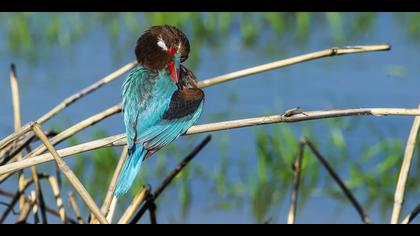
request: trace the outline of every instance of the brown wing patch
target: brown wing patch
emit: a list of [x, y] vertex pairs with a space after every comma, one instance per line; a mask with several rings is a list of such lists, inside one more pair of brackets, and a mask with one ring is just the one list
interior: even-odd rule
[[177, 90], [172, 96], [169, 108], [163, 115], [163, 119], [168, 120], [183, 118], [184, 117], [194, 113], [197, 109], [204, 98], [204, 94], [202, 90], [198, 88], [182, 88], [184, 89]]
[[181, 86], [181, 87], [192, 88], [198, 88], [197, 81], [197, 79], [193, 72], [183, 65], [181, 63], [180, 68], [180, 73], [179, 82]]

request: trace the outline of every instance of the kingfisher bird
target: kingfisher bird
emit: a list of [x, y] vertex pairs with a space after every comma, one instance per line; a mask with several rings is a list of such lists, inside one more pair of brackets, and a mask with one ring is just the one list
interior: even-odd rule
[[138, 65], [130, 71], [122, 86], [122, 104], [128, 149], [128, 155], [118, 180], [114, 195], [119, 197], [125, 194], [131, 187], [140, 169], [142, 162], [163, 147], [173, 141], [188, 130], [198, 119], [202, 112], [204, 100], [204, 92], [197, 85], [197, 79], [191, 70], [181, 64], [188, 59], [190, 48], [189, 40], [183, 32], [174, 26], [164, 25], [160, 26], [153, 26], [148, 29], [138, 38], [135, 50]]

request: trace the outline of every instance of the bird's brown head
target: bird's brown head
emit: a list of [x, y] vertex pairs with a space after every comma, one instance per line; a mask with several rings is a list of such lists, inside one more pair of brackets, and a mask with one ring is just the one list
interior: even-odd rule
[[137, 41], [137, 44], [135, 49], [135, 53], [138, 64], [150, 70], [159, 71], [168, 67], [172, 74], [170, 75], [178, 77], [176, 69], [170, 67], [174, 67], [174, 57], [176, 53], [180, 59], [180, 62], [187, 60], [190, 49], [189, 41], [184, 33], [176, 27], [167, 25], [160, 26], [155, 26], [151, 27], [142, 34]]

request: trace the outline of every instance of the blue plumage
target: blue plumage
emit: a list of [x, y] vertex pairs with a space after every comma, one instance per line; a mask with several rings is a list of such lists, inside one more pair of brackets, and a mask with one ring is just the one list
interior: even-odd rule
[[136, 175], [139, 171], [142, 163], [145, 157], [147, 150], [141, 145], [135, 144], [131, 149], [120, 175], [115, 191], [114, 195], [118, 197], [120, 196], [127, 192], [130, 188], [135, 179]]
[[130, 189], [140, 169], [142, 162], [158, 150], [171, 142], [187, 131], [197, 120], [201, 116], [204, 98], [204, 94], [196, 85], [196, 79], [192, 72], [181, 64], [188, 58], [190, 47], [188, 39], [182, 31], [172, 26], [166, 25], [162, 26], [154, 26], [145, 31], [137, 41], [135, 52], [138, 64], [129, 74], [122, 85], [122, 103], [129, 153], [118, 180], [114, 195], [120, 197]]
[[173, 141], [188, 130], [197, 120], [201, 114], [203, 105], [203, 101], [201, 101], [196, 111], [186, 116], [176, 119], [163, 119], [164, 114], [170, 107], [171, 100], [172, 96], [178, 88], [169, 75], [168, 71], [153, 72], [141, 66], [137, 66], [129, 74], [123, 84], [122, 90], [124, 119], [127, 137], [127, 141], [130, 152], [127, 160], [120, 175], [114, 195], [119, 197], [126, 193], [132, 185], [140, 169], [142, 161], [150, 150], [157, 150]]

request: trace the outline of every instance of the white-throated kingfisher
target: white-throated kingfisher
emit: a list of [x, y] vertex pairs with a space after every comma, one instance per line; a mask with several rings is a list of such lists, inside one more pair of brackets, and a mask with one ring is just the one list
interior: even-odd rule
[[137, 41], [135, 53], [138, 65], [130, 71], [122, 86], [122, 103], [127, 143], [129, 149], [127, 158], [120, 174], [114, 194], [119, 197], [126, 193], [132, 185], [140, 169], [142, 162], [154, 153], [177, 138], [188, 130], [197, 120], [201, 116], [204, 100], [204, 92], [196, 86], [196, 78], [192, 72], [181, 64], [187, 59], [190, 49], [190, 44], [185, 34], [174, 26], [164, 25], [162, 26], [154, 26], [145, 31]]

